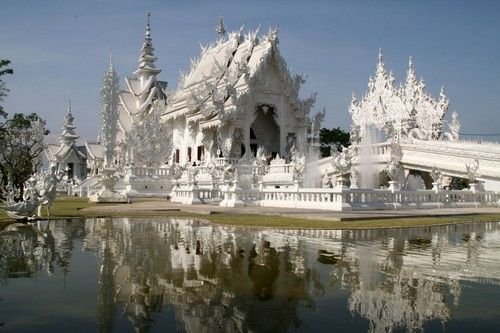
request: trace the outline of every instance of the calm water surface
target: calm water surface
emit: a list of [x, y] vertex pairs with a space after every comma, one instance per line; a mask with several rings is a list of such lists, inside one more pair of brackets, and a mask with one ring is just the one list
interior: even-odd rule
[[421, 228], [361, 231], [314, 231], [264, 230], [224, 227], [183, 219], [93, 219], [43, 222], [26, 226], [11, 226], [0, 232], [0, 332], [156, 332], [364, 332], [368, 331], [499, 332], [500, 322], [500, 222]]

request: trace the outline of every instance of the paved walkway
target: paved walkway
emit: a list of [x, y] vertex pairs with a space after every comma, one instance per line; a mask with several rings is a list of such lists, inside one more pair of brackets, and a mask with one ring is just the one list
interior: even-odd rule
[[155, 199], [138, 200], [130, 204], [102, 205], [98, 205], [86, 208], [83, 210], [97, 212], [153, 212], [178, 211], [203, 215], [212, 214], [247, 214], [270, 215], [319, 220], [327, 220], [336, 221], [378, 219], [385, 218], [420, 217], [430, 217], [479, 214], [500, 214], [500, 208], [489, 207], [469, 208], [416, 209], [408, 210], [372, 210], [348, 212], [334, 212], [322, 210], [311, 210], [287, 208], [263, 207], [250, 207], [230, 208], [208, 205], [184, 205], [170, 202], [166, 200]]

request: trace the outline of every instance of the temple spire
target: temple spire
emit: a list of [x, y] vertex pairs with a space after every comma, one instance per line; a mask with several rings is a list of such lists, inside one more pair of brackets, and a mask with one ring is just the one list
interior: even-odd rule
[[221, 40], [225, 37], [227, 32], [226, 31], [222, 16], [219, 16], [215, 29], [216, 33], [217, 32], [219, 39], [221, 39]]
[[140, 51], [139, 60], [138, 58], [139, 68], [133, 73], [142, 77], [148, 77], [153, 76], [158, 74], [162, 71], [156, 68], [155, 63], [156, 59], [157, 59], [154, 55], [154, 50], [152, 42], [151, 34], [151, 30], [150, 19], [151, 14], [148, 11], [147, 18], [146, 32], [145, 35], [144, 42]]
[[113, 67], [113, 59], [112, 50], [111, 48], [109, 55], [109, 69], [113, 69], [114, 65]]
[[383, 55], [383, 52], [381, 48], [379, 48], [378, 56], [378, 60], [377, 64], [376, 73], [374, 80], [381, 79], [383, 76], [384, 80], [388, 75], [386, 72], [385, 67]]
[[74, 118], [72, 114], [71, 103], [71, 99], [68, 99], [68, 104], [67, 115], [65, 117], [65, 125], [73, 125], [73, 122]]
[[73, 144], [79, 137], [80, 136], [76, 135], [75, 130], [76, 126], [73, 124], [74, 118], [72, 114], [71, 101], [72, 100], [68, 100], [68, 106], [67, 113], [65, 116], [65, 121], [60, 139], [61, 143], [69, 146]]

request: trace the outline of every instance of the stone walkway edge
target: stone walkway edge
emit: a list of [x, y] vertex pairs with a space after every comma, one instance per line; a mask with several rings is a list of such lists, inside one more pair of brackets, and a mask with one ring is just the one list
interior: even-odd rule
[[313, 210], [282, 208], [268, 207], [249, 207], [229, 208], [217, 206], [205, 205], [184, 205], [162, 200], [145, 200], [129, 203], [131, 204], [99, 205], [85, 208], [83, 211], [109, 213], [119, 212], [122, 213], [130, 212], [136, 214], [143, 212], [147, 213], [156, 212], [160, 213], [169, 211], [174, 212], [180, 212], [203, 215], [218, 214], [227, 214], [275, 216], [316, 220], [349, 221], [395, 218], [422, 217], [444, 217], [466, 215], [493, 214], [500, 214], [500, 208], [493, 207], [459, 208], [423, 209], [399, 210], [371, 210], [344, 212], [336, 212], [321, 210]]

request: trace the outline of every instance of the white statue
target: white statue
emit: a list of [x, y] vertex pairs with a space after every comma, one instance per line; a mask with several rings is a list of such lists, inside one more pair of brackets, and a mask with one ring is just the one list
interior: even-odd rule
[[293, 172], [294, 180], [296, 180], [301, 181], [304, 173], [305, 167], [305, 156], [298, 151], [295, 146], [296, 145], [292, 145], [292, 147], [290, 150], [291, 158], [291, 162], [293, 165]]
[[343, 175], [344, 174], [348, 173], [351, 171], [352, 163], [352, 157], [348, 148], [344, 147], [342, 148], [342, 152], [338, 152], [337, 150], [332, 147], [331, 151], [332, 161], [331, 159], [331, 164], [334, 169], [334, 171], [339, 173]]
[[434, 166], [430, 172], [430, 175], [434, 182], [439, 182], [442, 178], [442, 174], [441, 170]]
[[15, 199], [20, 196], [20, 192], [19, 188], [15, 187], [13, 183], [11, 178], [9, 176], [8, 182], [3, 192], [3, 195], [8, 203], [15, 202]]
[[385, 171], [391, 181], [398, 181], [401, 170], [401, 166], [399, 162], [399, 161], [392, 159], [391, 160], [386, 166]]
[[9, 217], [16, 219], [32, 219], [35, 217], [35, 213], [38, 206], [38, 197], [34, 191], [34, 183], [36, 180], [32, 177], [25, 183], [24, 187], [23, 200], [17, 203], [15, 200], [19, 195], [21, 191], [13, 185], [10, 179], [5, 189], [3, 194], [6, 200], [2, 202], [2, 206]]
[[322, 178], [321, 182], [322, 188], [331, 188], [332, 183], [331, 182], [330, 177], [325, 173]]
[[479, 163], [478, 159], [474, 159], [472, 162], [468, 163], [467, 162], [465, 166], [466, 168], [466, 172], [468, 176], [468, 179], [470, 183], [475, 183], [477, 180], [478, 175]]
[[55, 199], [56, 195], [57, 187], [58, 182], [64, 177], [65, 171], [61, 169], [58, 173], [56, 164], [51, 164], [48, 171], [47, 171], [42, 174], [37, 176], [36, 189], [39, 198], [38, 201], [38, 212], [37, 214], [40, 218], [42, 215], [42, 209], [44, 206], [46, 207], [47, 215], [50, 216], [50, 207]]
[[[50, 217], [50, 207], [55, 199], [56, 195], [57, 185], [64, 175], [65, 171], [56, 172], [57, 168], [55, 164], [51, 164], [48, 171], [41, 174], [34, 173], [24, 184], [23, 200], [19, 202], [15, 202], [15, 198], [20, 194], [13, 189], [10, 189], [11, 194], [5, 197], [8, 199], [2, 203], [2, 205], [9, 216], [16, 219], [31, 219], [35, 217], [35, 212], [37, 211], [38, 218], [42, 216], [42, 207], [46, 206], [47, 214]], [[10, 187], [14, 188], [11, 184]]]

